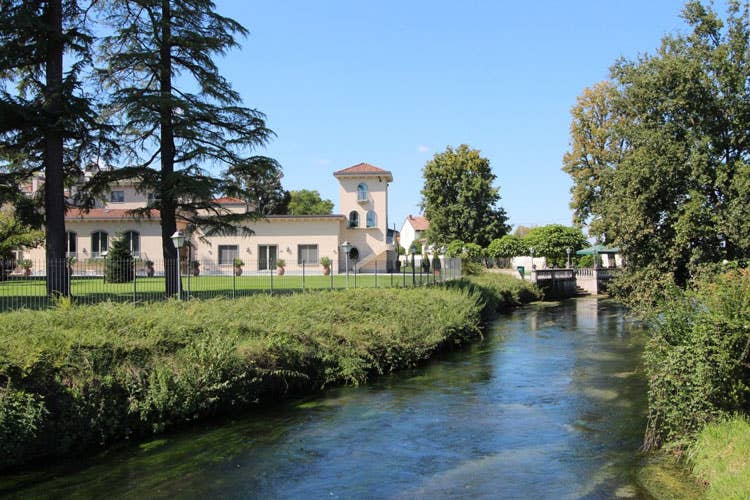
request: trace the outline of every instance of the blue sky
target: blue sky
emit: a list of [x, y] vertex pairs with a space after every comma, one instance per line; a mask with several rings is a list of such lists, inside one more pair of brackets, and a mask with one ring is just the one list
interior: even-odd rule
[[407, 214], [418, 214], [423, 166], [437, 152], [466, 142], [490, 160], [511, 225], [530, 225], [572, 222], [569, 201], [570, 178], [559, 169], [569, 142], [570, 108], [584, 88], [608, 77], [608, 68], [620, 57], [633, 58], [656, 49], [663, 35], [686, 29], [678, 15], [684, 2], [673, 0], [609, 0], [516, 2], [498, 1], [306, 1], [250, 2], [235, 0], [217, 0], [218, 11], [241, 22], [252, 34], [220, 62], [221, 71], [241, 94], [246, 104], [267, 114], [267, 123], [278, 135], [263, 152], [283, 164], [285, 189], [313, 189], [338, 204], [338, 188], [332, 172], [364, 161], [393, 172], [394, 180], [390, 189], [389, 226], [400, 228]]

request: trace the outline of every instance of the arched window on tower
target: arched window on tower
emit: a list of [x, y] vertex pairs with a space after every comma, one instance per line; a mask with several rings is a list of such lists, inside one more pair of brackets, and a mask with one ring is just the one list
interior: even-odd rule
[[366, 218], [366, 227], [371, 228], [372, 228], [376, 227], [377, 223], [377, 219], [376, 214], [373, 210], [369, 210], [367, 213]]
[[359, 216], [358, 212], [354, 211], [351, 211], [349, 215], [349, 226], [350, 228], [354, 228], [359, 227]]

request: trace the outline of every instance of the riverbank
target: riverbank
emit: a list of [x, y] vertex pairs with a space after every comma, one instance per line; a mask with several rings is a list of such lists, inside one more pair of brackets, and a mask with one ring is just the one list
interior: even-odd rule
[[365, 289], [280, 296], [259, 296], [233, 301], [175, 302], [137, 306], [110, 303], [83, 307], [64, 306], [48, 311], [23, 311], [4, 314], [0, 327], [0, 449], [0, 467], [16, 466], [30, 460], [64, 456], [98, 448], [126, 439], [138, 439], [193, 421], [337, 384], [361, 384], [375, 376], [419, 364], [438, 351], [468, 342], [481, 335], [481, 319], [487, 312], [535, 298], [536, 294], [521, 281], [501, 276], [465, 279], [446, 287], [411, 289]]

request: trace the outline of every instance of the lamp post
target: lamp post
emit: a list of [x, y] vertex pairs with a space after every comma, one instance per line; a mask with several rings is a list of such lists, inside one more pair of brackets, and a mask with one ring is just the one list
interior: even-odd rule
[[533, 247], [531, 247], [529, 248], [531, 259], [531, 266], [532, 272], [535, 268], [534, 263], [534, 255], [535, 251]]
[[345, 240], [341, 247], [345, 254], [346, 281], [347, 289], [349, 286], [349, 253], [352, 247], [351, 243]]
[[185, 236], [181, 231], [177, 230], [171, 237], [172, 241], [174, 245], [177, 250], [176, 269], [177, 285], [177, 292], [178, 300], [181, 300], [181, 282], [179, 250], [185, 243]]
[[417, 252], [416, 246], [413, 242], [410, 247], [410, 251], [412, 259], [412, 270], [413, 286], [417, 285], [416, 284], [415, 275], [415, 256]]
[[567, 247], [566, 249], [567, 257], [567, 268], [570, 269], [571, 267], [571, 255], [572, 249], [571, 247]]

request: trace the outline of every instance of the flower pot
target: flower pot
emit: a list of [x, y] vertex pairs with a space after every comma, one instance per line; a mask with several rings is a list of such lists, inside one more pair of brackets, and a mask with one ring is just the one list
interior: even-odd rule
[[330, 268], [328, 267], [324, 267], [323, 270], [323, 275], [326, 276], [330, 275]]
[[285, 272], [285, 268], [283, 267], [278, 267], [277, 269], [277, 273], [279, 276], [283, 276]]
[[243, 268], [240, 266], [234, 266], [234, 272], [235, 276], [241, 276], [243, 271]]

